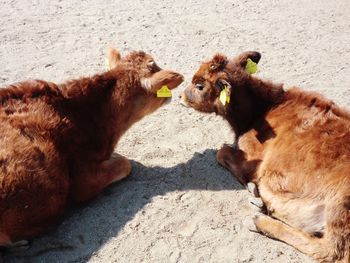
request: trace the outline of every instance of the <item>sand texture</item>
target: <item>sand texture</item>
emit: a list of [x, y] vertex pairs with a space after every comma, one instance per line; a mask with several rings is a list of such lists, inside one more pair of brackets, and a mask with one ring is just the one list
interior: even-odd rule
[[186, 81], [176, 90], [173, 102], [130, 128], [115, 150], [132, 160], [133, 172], [129, 178], [108, 188], [95, 200], [68, 213], [64, 221], [52, 232], [34, 240], [30, 250], [5, 257], [6, 262], [185, 262], [313, 262], [312, 260], [285, 244], [248, 231], [242, 222], [255, 214], [248, 202], [249, 193], [225, 170], [218, 165], [215, 158], [216, 151], [224, 143], [232, 143], [234, 135], [226, 123], [219, 117], [212, 114], [203, 114], [181, 106], [177, 97], [188, 83], [201, 62], [218, 52], [233, 56], [244, 50], [256, 50], [262, 53], [259, 76], [278, 82], [320, 92], [344, 107], [350, 108], [350, 0], [325, 1], [315, 0], [291, 1], [264, 0], [256, 1], [165, 0], [161, 1], [141, 0], [39, 1], [1, 0], [0, 5], [0, 86], [31, 78], [40, 78], [58, 83], [73, 78], [95, 74], [105, 69], [104, 56], [106, 47], [113, 43], [124, 53], [133, 50], [143, 50], [152, 54], [161, 67], [177, 70], [185, 75]]

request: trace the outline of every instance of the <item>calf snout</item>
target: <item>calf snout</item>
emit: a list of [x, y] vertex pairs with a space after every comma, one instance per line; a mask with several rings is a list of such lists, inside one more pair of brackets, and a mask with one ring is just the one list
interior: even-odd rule
[[190, 107], [188, 104], [187, 100], [185, 99], [189, 97], [185, 95], [186, 91], [186, 90], [182, 92], [180, 96], [179, 94], [180, 103], [181, 105], [186, 107]]
[[[184, 80], [184, 76], [181, 74], [173, 71], [167, 70], [163, 70], [163, 72], [161, 73], [164, 79], [164, 84], [166, 84], [167, 85], [169, 89], [173, 89], [180, 85]], [[164, 77], [165, 76], [167, 77]]]

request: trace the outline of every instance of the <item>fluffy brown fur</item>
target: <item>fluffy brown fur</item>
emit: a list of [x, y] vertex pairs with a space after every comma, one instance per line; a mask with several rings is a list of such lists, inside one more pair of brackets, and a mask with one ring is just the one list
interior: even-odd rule
[[131, 165], [125, 157], [113, 153], [114, 148], [125, 131], [134, 123], [162, 106], [167, 98], [156, 98], [156, 91], [165, 84], [171, 89], [177, 87], [183, 80], [182, 74], [160, 69], [149, 55], [142, 52], [133, 52], [124, 58], [114, 49], [109, 54], [109, 64], [114, 68], [106, 72], [92, 77], [70, 81], [60, 85], [40, 80], [26, 81], [0, 89], [0, 218], [0, 246], [11, 246], [16, 241], [33, 237], [43, 232], [56, 223], [67, 207], [74, 202], [83, 202], [94, 197], [110, 184], [126, 177], [131, 172]]
[[[350, 262], [350, 114], [322, 96], [316, 93], [305, 92], [297, 88], [292, 88], [286, 91], [281, 86], [257, 78], [246, 73], [244, 69], [248, 57], [258, 63], [261, 54], [254, 52], [246, 52], [231, 60], [222, 55], [217, 55], [210, 61], [203, 63], [193, 78], [192, 83], [183, 93], [182, 100], [187, 104], [200, 111], [218, 113], [230, 123], [237, 136], [234, 147], [224, 146], [217, 154], [218, 162], [225, 167], [243, 184], [253, 182], [257, 184], [260, 196], [266, 206], [268, 215], [260, 215], [254, 219], [257, 230], [273, 238], [284, 241], [321, 262]], [[225, 86], [229, 89], [231, 101], [224, 106], [219, 100], [219, 94]]]

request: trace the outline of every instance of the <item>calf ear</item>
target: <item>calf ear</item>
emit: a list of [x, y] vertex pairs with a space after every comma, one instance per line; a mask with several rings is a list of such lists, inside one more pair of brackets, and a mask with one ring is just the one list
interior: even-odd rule
[[227, 57], [221, 54], [216, 54], [213, 58], [209, 63], [209, 72], [213, 73], [216, 72], [223, 70], [228, 62]]
[[242, 67], [243, 68], [245, 68], [247, 63], [247, 60], [250, 59], [255, 63], [258, 64], [260, 60], [261, 56], [261, 55], [259, 52], [255, 51], [247, 51], [242, 53], [233, 59], [234, 63]]
[[121, 59], [121, 55], [119, 51], [116, 49], [112, 47], [109, 47], [107, 50], [107, 56], [106, 61], [107, 67], [109, 70], [115, 68], [117, 64], [120, 60]]
[[215, 85], [216, 89], [220, 92], [225, 89], [226, 89], [230, 92], [231, 92], [231, 88], [232, 88], [229, 82], [223, 79], [218, 79], [215, 83]]
[[231, 95], [231, 91], [232, 87], [231, 87], [230, 83], [225, 80], [221, 79], [218, 79], [215, 83], [215, 85], [219, 92], [220, 92], [218, 97], [220, 101], [224, 106], [229, 103], [230, 103]]

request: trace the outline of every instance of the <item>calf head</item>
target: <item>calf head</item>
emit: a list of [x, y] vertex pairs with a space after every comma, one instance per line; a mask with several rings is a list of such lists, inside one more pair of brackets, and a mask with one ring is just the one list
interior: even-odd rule
[[261, 57], [260, 53], [251, 51], [248, 52], [245, 52], [234, 58], [230, 59], [223, 55], [219, 54], [215, 55], [211, 60], [203, 63], [193, 77], [192, 82], [184, 91], [181, 97], [182, 104], [192, 107], [197, 110], [203, 112], [215, 112], [223, 116], [229, 106], [230, 101], [232, 102], [241, 88], [244, 87], [251, 76], [246, 71], [246, 66], [249, 59], [257, 64]]
[[152, 56], [142, 51], [133, 51], [123, 58], [121, 55], [116, 49], [110, 48], [107, 54], [108, 64], [111, 70], [125, 70], [132, 73], [134, 81], [129, 79], [130, 83], [126, 83], [126, 89], [128, 89], [128, 93], [132, 94], [133, 108], [133, 115], [138, 119], [156, 110], [171, 99], [168, 97], [157, 97], [157, 91], [165, 86], [170, 90], [175, 88], [183, 82], [183, 76], [176, 72], [169, 70], [165, 70], [159, 67], [152, 57]]

